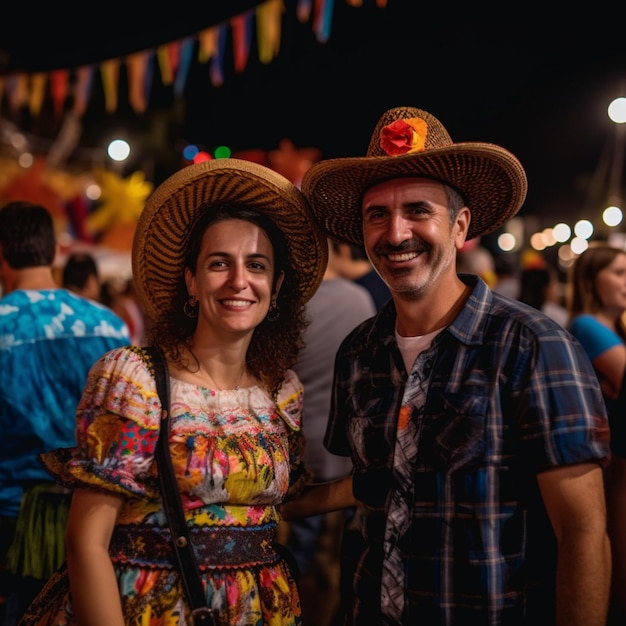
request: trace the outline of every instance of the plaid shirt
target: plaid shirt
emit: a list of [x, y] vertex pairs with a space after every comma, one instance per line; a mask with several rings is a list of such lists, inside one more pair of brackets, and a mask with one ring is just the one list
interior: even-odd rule
[[[432, 367], [425, 405], [410, 417], [417, 420], [414, 490], [408, 494], [411, 520], [398, 545], [404, 557], [405, 605], [401, 624], [450, 625], [481, 624], [487, 625], [553, 624], [556, 544], [538, 489], [536, 474], [557, 466], [592, 461], [604, 463], [609, 453], [608, 421], [601, 391], [594, 371], [582, 347], [566, 330], [536, 310], [492, 292], [480, 278], [463, 274], [461, 278], [474, 290], [455, 321], [436, 336], [430, 348]], [[352, 457], [355, 469], [353, 490], [360, 504], [342, 543], [342, 573], [349, 587], [341, 591], [345, 606], [344, 624], [362, 625], [399, 623], [382, 616], [380, 604], [383, 545], [390, 495], [396, 486], [393, 469], [398, 416], [410, 382], [394, 337], [395, 309], [392, 301], [375, 316], [350, 332], [337, 353], [331, 410], [324, 444], [333, 453]]]

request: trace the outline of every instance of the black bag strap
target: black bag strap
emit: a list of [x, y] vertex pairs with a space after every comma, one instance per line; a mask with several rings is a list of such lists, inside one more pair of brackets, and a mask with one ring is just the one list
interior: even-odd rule
[[195, 626], [215, 626], [217, 618], [207, 605], [204, 591], [184, 514], [178, 486], [176, 482], [169, 449], [170, 413], [170, 393], [169, 376], [165, 359], [160, 347], [155, 345], [145, 348], [151, 358], [157, 390], [161, 402], [162, 412], [156, 454], [160, 491], [164, 508], [171, 530], [171, 536], [177, 563], [185, 593], [192, 612]]

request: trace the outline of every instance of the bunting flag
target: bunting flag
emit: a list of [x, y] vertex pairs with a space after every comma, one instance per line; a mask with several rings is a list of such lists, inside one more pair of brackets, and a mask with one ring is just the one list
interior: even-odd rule
[[281, 15], [284, 10], [284, 6], [282, 0], [270, 0], [258, 6], [256, 14], [257, 20], [258, 53], [260, 62], [267, 64], [273, 60], [278, 54], [280, 48], [281, 30]]
[[13, 111], [17, 111], [28, 102], [29, 90], [29, 84], [28, 76], [23, 74], [11, 76], [7, 80], [6, 85], [11, 107]]
[[29, 99], [29, 109], [31, 114], [36, 118], [39, 114], [43, 104], [47, 82], [47, 78], [46, 74], [41, 72], [33, 75], [31, 81]]
[[142, 113], [146, 110], [148, 102], [148, 93], [149, 85], [147, 82], [147, 78], [149, 62], [148, 54], [145, 50], [128, 56], [126, 59], [127, 72], [128, 80], [129, 102], [133, 110], [138, 113]]
[[53, 70], [50, 75], [50, 92], [52, 97], [54, 117], [57, 119], [61, 119], [64, 111], [64, 106], [68, 93], [69, 70], [65, 69]]
[[233, 41], [234, 63], [234, 68], [237, 73], [241, 73], [247, 65], [250, 52], [250, 46], [252, 31], [252, 23], [254, 12], [248, 11], [231, 19]]
[[[305, 23], [309, 21], [312, 11], [312, 0], [298, 0], [296, 11], [297, 17], [301, 23]], [[349, 4], [351, 0], [347, 0]]]
[[157, 48], [157, 56], [161, 73], [161, 78], [164, 85], [168, 86], [173, 85], [175, 76], [178, 68], [180, 55], [180, 49], [181, 43], [177, 41], [165, 44]]
[[211, 84], [216, 87], [220, 86], [224, 83], [223, 64], [227, 35], [226, 29], [223, 25], [219, 27], [217, 38], [217, 48], [210, 61], [210, 74]]
[[117, 110], [118, 102], [118, 83], [121, 61], [120, 59], [113, 59], [101, 63], [101, 72], [105, 101], [105, 109], [107, 113], [113, 113]]
[[198, 36], [199, 49], [198, 56], [199, 63], [205, 63], [211, 59], [217, 51], [218, 45], [219, 27], [211, 27], [200, 32]]
[[189, 70], [193, 59], [194, 43], [193, 38], [187, 38], [181, 42], [179, 53], [178, 66], [174, 82], [174, 95], [179, 98], [183, 96]]
[[79, 68], [76, 72], [73, 95], [74, 99], [73, 106], [73, 112], [80, 117], [82, 117], [86, 111], [91, 94], [93, 80], [94, 68], [91, 66], [84, 66]]

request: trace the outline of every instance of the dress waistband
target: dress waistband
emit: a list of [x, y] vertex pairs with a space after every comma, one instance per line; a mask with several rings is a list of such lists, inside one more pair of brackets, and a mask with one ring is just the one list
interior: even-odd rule
[[[247, 527], [189, 527], [191, 541], [200, 571], [216, 568], [240, 568], [277, 562], [280, 558], [275, 548], [276, 534], [276, 523], [261, 526]], [[116, 525], [111, 539], [109, 551], [113, 563], [169, 568], [174, 567], [175, 561], [170, 529], [138, 524]]]

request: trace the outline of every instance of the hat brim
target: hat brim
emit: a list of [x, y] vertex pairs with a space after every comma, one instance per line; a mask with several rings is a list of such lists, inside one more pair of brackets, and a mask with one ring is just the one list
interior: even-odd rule
[[273, 170], [249, 161], [230, 158], [209, 161], [188, 166], [178, 171], [160, 185], [148, 199], [137, 223], [132, 252], [132, 269], [137, 296], [147, 315], [155, 320], [168, 309], [184, 273], [184, 260], [189, 234], [196, 221], [215, 204], [231, 201], [254, 209], [270, 218], [283, 232], [287, 241], [288, 251], [303, 300], [307, 301], [317, 289], [325, 272], [328, 256], [327, 238], [302, 194], [291, 182]]
[[302, 190], [330, 238], [359, 245], [363, 244], [361, 204], [364, 192], [375, 185], [394, 178], [409, 177], [426, 177], [450, 185], [461, 193], [471, 213], [471, 220], [467, 240], [495, 231], [518, 212], [524, 202], [527, 191], [527, 177], [521, 164], [515, 156], [500, 146], [487, 143], [460, 143], [425, 151], [390, 157], [366, 157], [330, 159], [316, 163], [305, 174], [302, 181]]

